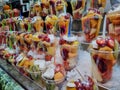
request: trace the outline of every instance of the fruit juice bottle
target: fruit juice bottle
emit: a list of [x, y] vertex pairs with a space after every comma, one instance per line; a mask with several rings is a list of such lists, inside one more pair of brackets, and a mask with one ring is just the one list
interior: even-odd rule
[[83, 35], [85, 39], [85, 42], [89, 43], [95, 38], [98, 36], [100, 29], [102, 20], [102, 16], [100, 15], [98, 10], [96, 9], [90, 9], [86, 16], [82, 17], [81, 23], [82, 21], [82, 27]]
[[72, 14], [73, 12], [73, 18], [76, 19], [81, 19], [83, 11], [84, 11], [85, 7], [86, 0], [71, 0], [72, 12], [73, 10]]
[[77, 37], [76, 36], [72, 36], [70, 37], [64, 36], [64, 37], [60, 39], [59, 44], [61, 45], [60, 50], [61, 55], [63, 60], [64, 66], [66, 70], [71, 70], [72, 69], [76, 66], [78, 58], [79, 43], [77, 40]]
[[57, 30], [57, 26], [58, 18], [56, 15], [48, 15], [45, 20], [46, 28], [47, 31], [46, 32], [50, 34], [56, 34]]
[[63, 13], [61, 14], [60, 14], [58, 18], [58, 22], [60, 34], [60, 36], [63, 36], [68, 34], [68, 32], [70, 21], [71, 16], [68, 12], [67, 14]]
[[105, 37], [98, 37], [97, 39], [92, 41], [91, 46], [92, 46], [90, 50], [91, 55], [92, 67], [92, 74], [95, 79], [99, 82], [104, 83], [110, 80], [112, 76], [113, 68], [114, 65], [116, 64], [118, 55], [119, 47], [119, 45], [117, 41], [109, 37], [103, 38]]

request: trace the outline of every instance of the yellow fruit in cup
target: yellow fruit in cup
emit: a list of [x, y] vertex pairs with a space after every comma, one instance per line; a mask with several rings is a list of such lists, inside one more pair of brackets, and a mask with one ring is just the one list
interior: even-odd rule
[[64, 76], [61, 72], [56, 72], [58, 73], [55, 73], [54, 78], [55, 82], [56, 81], [60, 80], [65, 77]]

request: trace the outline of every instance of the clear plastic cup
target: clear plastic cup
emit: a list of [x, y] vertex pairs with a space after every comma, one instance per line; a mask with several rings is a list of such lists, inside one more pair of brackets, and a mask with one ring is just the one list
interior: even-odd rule
[[76, 66], [78, 58], [79, 44], [78, 40], [77, 42], [77, 38], [78, 37], [74, 36], [69, 37], [65, 36], [61, 39], [60, 40], [60, 44], [61, 44], [60, 48], [60, 52], [62, 57], [65, 69], [66, 70], [70, 70], [74, 68]]
[[57, 30], [58, 17], [55, 15], [48, 15], [45, 20], [46, 28], [46, 32], [52, 34], [56, 34]]
[[[61, 14], [60, 14], [58, 18], [58, 22], [60, 34], [60, 36], [68, 35], [68, 31], [69, 27], [72, 27], [68, 25], [70, 25], [70, 18], [72, 17], [68, 12], [67, 14], [63, 13]], [[71, 21], [72, 23], [72, 20]]]
[[[58, 90], [61, 90], [62, 86], [66, 77], [66, 73], [64, 67], [61, 64], [55, 64], [55, 68], [54, 67], [48, 66], [48, 68], [46, 69], [46, 71], [43, 72], [42, 77], [46, 84], [46, 90], [56, 90], [56, 85], [58, 87]], [[51, 76], [52, 74], [50, 75], [49, 79], [48, 76], [49, 74], [48, 74], [48, 71], [49, 73], [53, 73], [54, 75], [53, 75], [53, 78], [51, 78]], [[53, 69], [54, 70], [54, 73], [53, 72], [49, 72], [48, 70], [50, 70]], [[46, 74], [48, 74], [46, 79]], [[46, 72], [47, 72], [47, 73]], [[50, 78], [51, 78], [51, 79]]]
[[49, 13], [49, 2], [46, 0], [41, 0], [41, 15], [42, 17], [46, 17]]
[[116, 39], [120, 44], [120, 28], [119, 30], [120, 27], [120, 23], [119, 25], [120, 21], [120, 12], [119, 14], [120, 10], [118, 9], [120, 5], [118, 4], [119, 5], [114, 5], [110, 11], [106, 14], [106, 29], [107, 33], [111, 38]]
[[64, 0], [58, 0], [55, 2], [56, 14], [58, 16], [62, 13], [67, 12], [66, 9], [67, 11], [66, 7], [67, 9], [67, 2]]
[[82, 28], [84, 39], [85, 37], [85, 42], [89, 43], [98, 36], [100, 29], [102, 21], [102, 15], [100, 15], [98, 10], [96, 9], [90, 9], [85, 17], [84, 15], [81, 20], [82, 24]]
[[108, 81], [112, 78], [113, 68], [116, 63], [118, 59], [118, 54], [119, 50], [118, 47], [118, 43], [116, 42], [117, 41], [109, 38], [100, 38], [96, 40], [95, 40], [94, 44], [91, 45], [93, 46], [90, 50], [91, 59], [92, 65], [92, 74], [95, 79], [99, 82], [104, 83]]
[[33, 17], [32, 20], [32, 27], [34, 31], [32, 32], [43, 32], [44, 24], [44, 22], [40, 16], [35, 16], [37, 17]]
[[84, 12], [86, 0], [80, 0], [74, 1], [76, 0], [71, 0], [72, 12], [73, 10], [72, 14], [73, 12], [73, 18], [76, 19], [81, 19], [82, 15], [83, 11]]
[[107, 0], [101, 0], [103, 1], [98, 0], [94, 1], [95, 0], [90, 0], [90, 7], [93, 8], [98, 8], [96, 9], [101, 10], [99, 11], [103, 14], [105, 11], [105, 9], [107, 5]]
[[43, 87], [45, 86], [45, 82], [43, 80], [41, 76], [42, 75], [42, 71], [38, 70], [39, 71], [32, 71], [28, 69], [26, 70], [30, 76], [30, 78], [39, 84]]
[[66, 90], [79, 90], [83, 89], [88, 90], [99, 90], [94, 79], [89, 76], [85, 75], [86, 76], [83, 76], [82, 80], [79, 76], [79, 78], [74, 80], [74, 79], [71, 80], [67, 82]]

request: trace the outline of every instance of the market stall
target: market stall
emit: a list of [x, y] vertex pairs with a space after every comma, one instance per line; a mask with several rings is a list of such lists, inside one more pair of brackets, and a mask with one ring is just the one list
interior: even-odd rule
[[[96, 0], [98, 1], [90, 0], [68, 0], [70, 1], [62, 0], [39, 0], [34, 2], [30, 0], [29, 12], [24, 16], [23, 12], [17, 8], [13, 8], [11, 4], [4, 4], [2, 13], [0, 13], [1, 18], [0, 25], [0, 59], [1, 57], [0, 63], [0, 67], [17, 82], [23, 89], [28, 90], [77, 90], [81, 89], [88, 90], [115, 90], [119, 89], [120, 76], [119, 73], [120, 69], [119, 64], [119, 26], [120, 20], [119, 9], [120, 5], [115, 5], [111, 7], [110, 0]], [[6, 90], [4, 85], [2, 90]]]

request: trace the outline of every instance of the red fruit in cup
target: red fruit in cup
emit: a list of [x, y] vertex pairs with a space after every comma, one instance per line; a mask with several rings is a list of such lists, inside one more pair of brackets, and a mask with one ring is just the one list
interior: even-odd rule
[[52, 57], [51, 55], [45, 55], [45, 60], [47, 61], [51, 61]]
[[115, 44], [114, 40], [110, 39], [109, 39], [107, 44], [109, 44], [107, 45], [111, 48], [114, 48]]
[[61, 65], [59, 64], [57, 64], [55, 70], [55, 72], [59, 72], [61, 69]]
[[20, 12], [19, 10], [15, 8], [14, 10], [13, 8], [14, 15], [15, 17], [19, 16]]
[[63, 59], [66, 60], [68, 59], [68, 55], [69, 51], [68, 50], [64, 48], [64, 50], [63, 48], [61, 54]]
[[67, 42], [63, 39], [60, 39], [59, 44], [61, 45]]
[[106, 40], [102, 38], [100, 38], [96, 40], [96, 43], [100, 46], [105, 46], [106, 44]]
[[25, 22], [24, 26], [26, 31], [28, 30], [28, 26]]
[[77, 81], [74, 82], [76, 86], [76, 88], [78, 90], [80, 89], [81, 90], [83, 89], [82, 86], [81, 82]]
[[65, 19], [69, 19], [69, 16], [67, 15], [66, 14]]
[[46, 42], [50, 42], [50, 38], [46, 38], [44, 39]]

